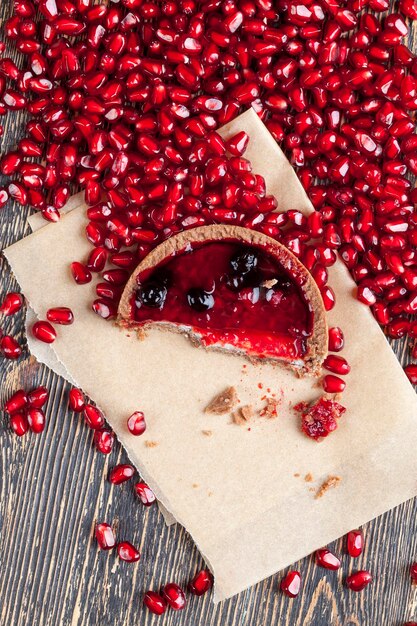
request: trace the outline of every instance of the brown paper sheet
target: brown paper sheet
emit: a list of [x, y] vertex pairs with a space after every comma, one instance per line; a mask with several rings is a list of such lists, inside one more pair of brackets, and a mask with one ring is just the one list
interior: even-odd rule
[[[99, 404], [131, 458], [169, 512], [186, 527], [216, 576], [216, 601], [231, 596], [417, 494], [417, 397], [371, 313], [353, 297], [354, 284], [340, 261], [331, 270], [331, 283], [337, 294], [337, 305], [329, 315], [329, 324], [342, 326], [346, 340], [344, 355], [352, 366], [342, 403], [348, 408], [335, 433], [319, 444], [300, 434], [298, 420], [288, 405], [320, 394], [313, 380], [298, 380], [292, 373], [270, 365], [253, 365], [241, 358], [194, 348], [185, 337], [155, 330], [142, 342], [101, 320], [89, 308], [94, 295], [93, 285], [76, 286], [69, 275], [69, 262], [86, 257], [90, 247], [84, 236], [85, 209], [82, 205], [68, 213], [58, 224], [48, 225], [7, 249], [6, 255], [26, 297], [38, 316], [43, 317], [50, 306], [67, 305], [73, 309], [76, 321], [72, 326], [59, 328], [54, 350], [71, 377]], [[222, 130], [225, 137], [244, 129], [252, 137], [247, 154], [256, 172], [266, 177], [268, 192], [277, 196], [281, 208], [309, 212], [313, 209], [286, 158], [255, 113], [248, 111]], [[266, 389], [285, 396], [277, 419], [255, 418], [248, 429], [231, 423], [230, 417], [204, 414], [203, 407], [227, 385], [235, 385], [242, 402], [259, 406]], [[126, 417], [139, 408], [147, 415], [148, 431], [140, 438], [131, 437], [126, 428]], [[310, 488], [317, 489], [329, 475], [341, 476], [340, 485], [317, 500]], [[302, 476], [311, 472], [315, 482], [306, 484]], [[213, 431], [211, 436], [202, 435], [203, 430]], [[146, 447], [149, 441], [158, 443], [155, 447]]]

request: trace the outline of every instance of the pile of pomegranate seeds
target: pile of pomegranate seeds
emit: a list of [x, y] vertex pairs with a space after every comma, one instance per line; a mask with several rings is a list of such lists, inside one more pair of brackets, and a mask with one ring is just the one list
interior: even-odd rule
[[9, 423], [11, 428], [16, 435], [21, 436], [25, 435], [29, 430], [36, 434], [41, 433], [45, 427], [45, 416], [43, 408], [49, 397], [49, 392], [44, 386], [40, 386], [27, 393], [22, 389], [17, 390], [6, 402], [4, 408], [5, 412], [9, 415]]
[[[0, 352], [3, 357], [13, 360], [19, 358], [22, 353], [22, 349], [21, 347], [15, 338], [7, 334], [4, 334], [0, 327]], [[8, 292], [5, 296], [0, 306], [0, 316], [9, 317], [21, 310], [23, 303], [23, 298], [21, 294], [14, 292]]]
[[[168, 607], [176, 611], [184, 609], [186, 605], [186, 598], [184, 590], [178, 584], [171, 582], [162, 587], [160, 593], [152, 591], [147, 591], [144, 595], [143, 602], [150, 612], [159, 615], [164, 614]], [[209, 570], [203, 569], [198, 572], [188, 584], [188, 590], [194, 595], [201, 596], [211, 589], [213, 582], [213, 577]]]

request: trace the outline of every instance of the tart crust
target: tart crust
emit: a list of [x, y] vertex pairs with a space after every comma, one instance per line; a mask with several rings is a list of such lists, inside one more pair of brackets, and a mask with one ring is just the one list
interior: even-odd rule
[[307, 351], [304, 357], [293, 361], [283, 360], [271, 357], [261, 357], [247, 352], [234, 346], [230, 348], [219, 343], [203, 347], [233, 354], [243, 355], [253, 361], [257, 361], [286, 364], [299, 375], [320, 375], [322, 363], [328, 352], [328, 333], [326, 313], [320, 292], [310, 273], [288, 248], [270, 237], [259, 232], [238, 226], [220, 224], [200, 227], [182, 232], [168, 239], [150, 252], [139, 264], [133, 272], [124, 289], [119, 305], [116, 323], [123, 328], [136, 328], [140, 330], [155, 327], [187, 335], [195, 344], [201, 346], [201, 335], [190, 327], [170, 322], [151, 322], [138, 323], [131, 319], [131, 299], [137, 287], [137, 276], [143, 272], [157, 266], [166, 259], [182, 252], [191, 244], [225, 240], [235, 241], [260, 248], [272, 256], [291, 276], [295, 276], [300, 289], [313, 314], [313, 332], [307, 340]]

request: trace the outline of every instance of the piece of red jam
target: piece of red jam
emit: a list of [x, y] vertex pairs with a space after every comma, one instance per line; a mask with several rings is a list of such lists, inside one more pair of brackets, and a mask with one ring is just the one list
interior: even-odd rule
[[307, 340], [313, 329], [313, 312], [294, 276], [289, 275], [274, 257], [261, 248], [225, 240], [191, 244], [184, 250], [166, 259], [151, 270], [146, 270], [137, 276], [137, 288], [132, 297], [131, 308], [133, 321], [139, 324], [154, 322], [169, 322], [198, 334], [203, 345], [221, 344], [226, 347], [230, 346], [261, 357], [290, 359], [302, 358], [307, 352]]

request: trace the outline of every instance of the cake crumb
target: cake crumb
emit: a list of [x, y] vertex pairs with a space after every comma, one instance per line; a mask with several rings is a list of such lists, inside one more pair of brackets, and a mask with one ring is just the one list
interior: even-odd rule
[[202, 434], [208, 437], [211, 437], [213, 435], [213, 431], [209, 430], [201, 430]]
[[270, 397], [266, 397], [265, 400], [266, 400], [266, 404], [264, 408], [260, 411], [260, 416], [265, 417], [269, 419], [274, 418], [278, 416], [278, 411], [277, 411], [279, 403], [275, 398]]
[[278, 280], [273, 278], [273, 279], [266, 280], [261, 283], [261, 286], [265, 288], [270, 289], [274, 287], [278, 282]]
[[146, 440], [144, 443], [147, 448], [154, 448], [158, 446], [159, 444], [159, 442], [150, 440]]
[[294, 473], [294, 477], [298, 478], [299, 476], [300, 478], [300, 473]]
[[319, 498], [323, 497], [328, 490], [336, 486], [341, 481], [341, 477], [333, 475], [330, 475], [322, 484], [316, 492], [315, 499], [319, 499]]
[[192, 486], [194, 488], [198, 488], [199, 486], [199, 484], [195, 483], [193, 483]]
[[240, 425], [244, 424], [252, 418], [254, 414], [254, 411], [252, 405], [244, 405], [234, 412], [232, 417], [234, 423]]
[[236, 389], [233, 387], [229, 387], [215, 397], [207, 406], [204, 410], [206, 412], [215, 414], [219, 415], [227, 413], [237, 404], [238, 400]]
[[136, 331], [137, 337], [140, 341], [142, 341], [146, 339], [147, 335], [145, 330], [143, 329], [145, 328], [138, 327]]
[[307, 473], [309, 474], [306, 474], [304, 478], [305, 482], [313, 482], [314, 479], [311, 473]]

